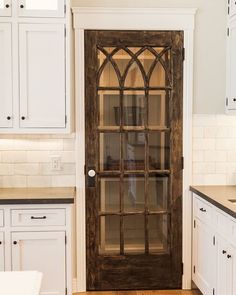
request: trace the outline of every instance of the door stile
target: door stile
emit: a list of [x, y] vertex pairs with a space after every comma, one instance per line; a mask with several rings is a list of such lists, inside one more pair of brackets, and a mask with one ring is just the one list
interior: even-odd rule
[[[120, 168], [121, 174], [120, 178], [121, 180], [120, 184], [121, 198], [121, 207], [120, 226], [120, 255], [124, 255], [124, 134], [122, 133], [121, 132], [120, 137], [121, 145], [120, 143], [121, 154], [120, 163], [121, 161]], [[123, 106], [124, 108], [123, 99], [124, 95], [123, 86], [123, 81], [119, 81], [120, 83], [121, 88], [120, 91], [120, 130], [123, 131], [124, 127], [124, 117]]]

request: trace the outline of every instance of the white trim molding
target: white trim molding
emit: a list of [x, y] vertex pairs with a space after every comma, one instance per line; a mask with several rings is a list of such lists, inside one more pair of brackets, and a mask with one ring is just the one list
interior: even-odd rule
[[197, 9], [193, 8], [115, 8], [77, 7], [72, 9], [73, 13], [73, 24], [75, 31], [75, 56], [76, 78], [76, 116], [77, 120], [76, 129], [76, 139], [77, 163], [76, 167], [77, 191], [77, 264], [78, 292], [82, 292], [86, 291], [86, 245], [85, 228], [86, 224], [85, 213], [85, 177], [84, 173], [85, 155], [85, 124], [84, 101], [85, 97], [84, 78], [84, 30], [169, 30], [180, 30], [184, 31], [184, 38], [185, 56], [184, 67], [183, 118], [183, 145], [184, 161], [185, 165], [183, 175], [183, 260], [184, 266], [183, 285], [183, 289], [191, 289], [191, 251], [192, 241], [191, 228], [192, 213], [191, 195], [189, 191], [189, 186], [192, 182], [192, 112], [193, 90], [193, 49], [195, 16]]

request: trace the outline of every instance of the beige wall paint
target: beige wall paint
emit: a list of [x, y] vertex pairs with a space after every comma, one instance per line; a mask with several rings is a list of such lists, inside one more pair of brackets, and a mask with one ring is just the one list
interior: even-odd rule
[[113, 0], [72, 0], [72, 6], [91, 6], [114, 7], [193, 7], [198, 8], [196, 19], [194, 63], [194, 113], [202, 114], [213, 113], [224, 113], [225, 91], [225, 69], [226, 65], [225, 61], [226, 47], [226, 20], [227, 0], [121, 0], [117, 1]]

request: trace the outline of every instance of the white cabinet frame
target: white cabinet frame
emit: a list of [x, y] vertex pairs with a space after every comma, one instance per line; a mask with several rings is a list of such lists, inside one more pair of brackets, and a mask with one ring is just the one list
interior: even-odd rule
[[1, 231], [1, 227], [0, 229], [0, 271], [4, 271], [5, 269], [5, 262], [4, 251], [5, 245], [4, 232]]
[[12, 12], [12, 0], [0, 0], [0, 4], [1, 3], [3, 7], [1, 9], [1, 5], [0, 8], [0, 17], [3, 16], [11, 16]]

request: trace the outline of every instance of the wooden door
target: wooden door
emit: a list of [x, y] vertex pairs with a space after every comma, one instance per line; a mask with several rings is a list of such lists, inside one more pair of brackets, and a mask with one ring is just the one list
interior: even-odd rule
[[20, 127], [27, 128], [65, 128], [66, 120], [65, 116], [66, 112], [65, 105], [66, 94], [65, 83], [65, 45], [64, 24], [19, 24], [19, 63], [20, 69], [19, 73], [20, 77]]
[[12, 1], [10, 0], [0, 0], [0, 16], [11, 16], [12, 10]]
[[12, 81], [12, 33], [11, 24], [5, 23], [0, 23], [0, 81], [0, 106], [1, 104], [0, 111], [0, 128], [9, 128], [13, 126], [13, 105], [12, 86], [13, 88]]
[[86, 189], [87, 235], [87, 290], [146, 289], [158, 289], [181, 288], [182, 272], [182, 127], [183, 33], [179, 31], [172, 32], [122, 31], [85, 31], [86, 116]]
[[0, 232], [0, 271], [5, 271], [5, 260], [4, 245], [5, 244], [4, 237], [4, 233], [2, 232]]
[[65, 270], [65, 232], [14, 232], [12, 235], [12, 271], [26, 271], [35, 270], [43, 273], [43, 277], [41, 291], [40, 295], [65, 295], [65, 287], [66, 289], [65, 278], [66, 275]]
[[18, 0], [18, 12], [19, 16], [28, 17], [64, 17], [65, 15], [65, 9], [64, 4], [65, 6], [65, 0], [39, 0], [41, 1], [35, 0]]

